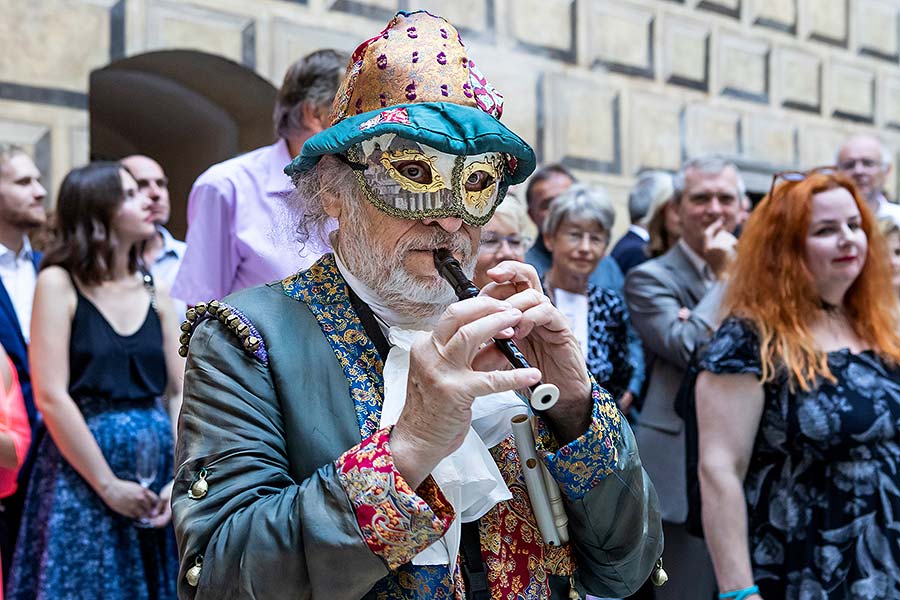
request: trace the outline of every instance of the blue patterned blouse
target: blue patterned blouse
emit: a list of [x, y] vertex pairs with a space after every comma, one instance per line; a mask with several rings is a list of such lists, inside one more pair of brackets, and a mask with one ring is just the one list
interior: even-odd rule
[[[837, 382], [820, 381], [813, 391], [790, 390], [785, 373], [764, 386], [765, 404], [744, 486], [748, 508], [748, 532], [754, 576], [764, 599], [900, 599], [900, 430], [900, 370], [869, 351], [854, 354], [844, 349], [828, 353], [828, 365]], [[760, 376], [759, 341], [754, 328], [747, 322], [733, 318], [726, 320], [711, 341], [701, 362], [701, 369], [716, 373], [750, 373]]]

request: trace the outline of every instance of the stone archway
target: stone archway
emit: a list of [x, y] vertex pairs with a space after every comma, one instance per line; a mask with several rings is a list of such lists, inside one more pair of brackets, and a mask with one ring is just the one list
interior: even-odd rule
[[272, 143], [274, 136], [271, 118], [276, 90], [269, 82], [244, 66], [219, 56], [192, 50], [166, 50], [137, 55], [117, 61], [91, 73], [89, 91], [90, 133], [90, 150], [92, 159], [117, 159], [132, 153], [141, 153], [152, 157], [160, 163], [169, 177], [172, 212], [169, 228], [176, 237], [183, 239], [186, 228], [186, 206], [190, 188], [196, 177], [211, 165], [252, 149]]

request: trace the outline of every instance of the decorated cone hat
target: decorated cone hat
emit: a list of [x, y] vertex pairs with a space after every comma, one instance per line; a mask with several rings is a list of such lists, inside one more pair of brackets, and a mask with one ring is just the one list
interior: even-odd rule
[[447, 20], [424, 11], [398, 13], [379, 35], [364, 42], [354, 52], [333, 104], [330, 127], [308, 139], [300, 155], [284, 169], [289, 176], [296, 177], [312, 168], [324, 154], [345, 155], [353, 146], [388, 133], [423, 144], [447, 154], [469, 156], [500, 152], [505, 158], [502, 186], [504, 191], [510, 185], [523, 182], [535, 168], [534, 153], [530, 146], [498, 121], [502, 113], [502, 97], [487, 81], [472, 61], [456, 30]]

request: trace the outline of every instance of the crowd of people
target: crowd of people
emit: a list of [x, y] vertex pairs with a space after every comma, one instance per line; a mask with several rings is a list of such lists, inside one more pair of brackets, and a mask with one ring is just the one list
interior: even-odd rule
[[[451, 24], [426, 12], [402, 13], [351, 56], [331, 50], [316, 51], [288, 68], [274, 108], [275, 143], [211, 167], [197, 179], [187, 200], [187, 240], [179, 242], [166, 228], [171, 208], [164, 168], [141, 154], [73, 169], [51, 202], [32, 157], [15, 146], [0, 146], [0, 555], [6, 598], [451, 598], [504, 598], [813, 599], [900, 598], [900, 260], [900, 207], [884, 195], [892, 155], [875, 135], [855, 135], [836, 150], [834, 166], [775, 174], [769, 192], [753, 207], [737, 164], [719, 156], [690, 157], [677, 172], [639, 172], [628, 197], [628, 231], [612, 244], [616, 211], [603, 187], [583, 183], [561, 163], [536, 167], [530, 146], [500, 124], [501, 98], [474, 65]], [[532, 460], [511, 440], [510, 417], [525, 412], [517, 391], [539, 380], [558, 386], [561, 400], [533, 420]], [[553, 533], [541, 529], [536, 499], [520, 471], [534, 459], [569, 520]], [[433, 249], [449, 248], [482, 294], [460, 303], [432, 264]], [[490, 339], [514, 338], [534, 369], [511, 369]], [[398, 90], [401, 71], [419, 83]]]

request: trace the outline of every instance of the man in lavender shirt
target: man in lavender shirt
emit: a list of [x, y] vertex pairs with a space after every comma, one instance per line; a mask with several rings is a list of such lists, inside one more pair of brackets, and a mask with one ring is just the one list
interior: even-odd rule
[[273, 118], [279, 140], [275, 143], [210, 167], [194, 183], [188, 201], [187, 249], [171, 290], [172, 296], [191, 304], [222, 297], [240, 289], [282, 278], [314, 262], [319, 256], [301, 253], [282, 201], [294, 189], [291, 181], [282, 170], [298, 154], [307, 139], [327, 126], [332, 102], [349, 57], [334, 50], [319, 50], [294, 63], [288, 70], [277, 97]]

